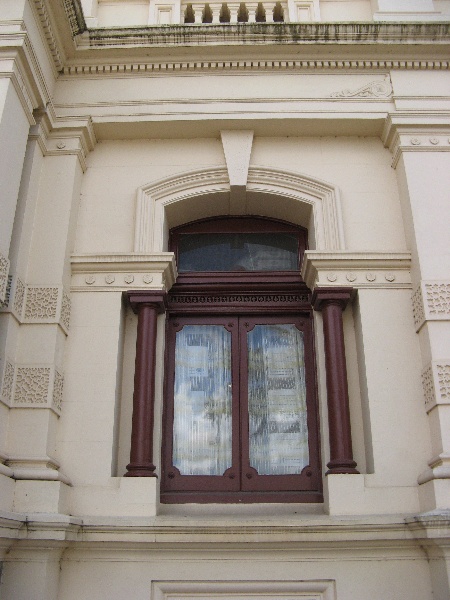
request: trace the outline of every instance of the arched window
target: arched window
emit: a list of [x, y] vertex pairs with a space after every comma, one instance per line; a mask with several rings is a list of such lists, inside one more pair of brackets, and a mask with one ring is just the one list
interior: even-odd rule
[[283, 222], [257, 217], [229, 217], [192, 223], [172, 230], [170, 237], [171, 250], [175, 252], [179, 273], [178, 280], [168, 294], [165, 397], [161, 495], [161, 502], [322, 502], [311, 292], [301, 279], [299, 268], [307, 242], [307, 230]]

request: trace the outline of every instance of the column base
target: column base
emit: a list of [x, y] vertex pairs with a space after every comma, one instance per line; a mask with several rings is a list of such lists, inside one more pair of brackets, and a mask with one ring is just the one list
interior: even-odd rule
[[131, 463], [126, 466], [127, 471], [124, 475], [124, 477], [153, 477], [158, 478], [157, 474], [154, 472], [156, 468], [152, 463], [140, 464], [135, 463]]
[[354, 460], [333, 460], [327, 463], [328, 470], [326, 473], [327, 476], [331, 474], [359, 474], [359, 472], [356, 468], [357, 464]]

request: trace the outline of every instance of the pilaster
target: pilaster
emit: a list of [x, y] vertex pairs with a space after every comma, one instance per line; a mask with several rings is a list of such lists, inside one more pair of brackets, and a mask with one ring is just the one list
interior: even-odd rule
[[419, 341], [422, 359], [421, 372], [423, 391], [423, 410], [427, 413], [431, 442], [431, 454], [428, 458], [428, 466], [419, 476], [422, 511], [449, 507], [450, 484], [450, 396], [448, 392], [450, 376], [450, 256], [448, 250], [448, 190], [450, 186], [450, 129], [442, 117], [434, 125], [429, 117], [421, 114], [405, 126], [393, 118], [388, 122], [385, 133], [385, 141], [394, 156], [393, 166], [397, 174], [407, 239], [412, 250], [412, 306], [415, 330]]
[[[6, 297], [0, 309], [4, 334], [1, 362], [0, 408], [7, 419], [7, 431], [3, 431], [3, 450], [5, 468], [9, 469], [8, 475], [17, 480], [38, 481], [40, 486], [54, 482], [59, 494], [65, 494], [65, 484], [71, 483], [61, 470], [56, 454], [56, 440], [64, 387], [64, 348], [70, 325], [71, 300], [70, 295], [70, 268], [69, 257], [73, 247], [82, 174], [86, 167], [85, 158], [95, 142], [89, 122], [76, 126], [72, 123], [59, 126], [54, 122], [51, 111], [35, 113], [36, 119], [29, 136], [11, 244], [11, 265]], [[43, 494], [32, 484], [25, 496], [39, 500], [40, 495], [51, 498], [50, 489]], [[16, 484], [15, 503], [19, 502], [20, 490]]]

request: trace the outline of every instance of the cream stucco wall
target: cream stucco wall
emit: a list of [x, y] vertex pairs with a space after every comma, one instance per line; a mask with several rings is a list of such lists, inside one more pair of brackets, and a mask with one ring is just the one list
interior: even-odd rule
[[[286, 3], [287, 22], [300, 15], [304, 25], [168, 25], [180, 22], [180, 4], [137, 0], [82, 0], [85, 18], [77, 1], [0, 0], [0, 181], [0, 511], [0, 598], [7, 600], [47, 600], [149, 598], [258, 598], [447, 600], [450, 593], [449, 519], [450, 445], [449, 159], [448, 0], [327, 0]], [[158, 478], [123, 477], [129, 459], [137, 318], [123, 296], [127, 290], [169, 290], [176, 278], [176, 264], [167, 247], [168, 229], [196, 219], [231, 214], [263, 215], [306, 226], [310, 243], [301, 270], [308, 288], [352, 287], [355, 293], [343, 316], [353, 450], [360, 474], [325, 475], [323, 504], [160, 505]], [[327, 392], [322, 313], [314, 313], [322, 466], [330, 459]], [[158, 317], [153, 460], [160, 474], [162, 413], [164, 404], [164, 314]], [[165, 29], [152, 26], [168, 17]]]

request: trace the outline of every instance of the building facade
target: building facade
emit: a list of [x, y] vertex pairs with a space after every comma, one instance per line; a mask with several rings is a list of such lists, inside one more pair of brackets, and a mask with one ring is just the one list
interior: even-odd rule
[[0, 555], [2, 600], [242, 599], [373, 600], [447, 600], [450, 595], [450, 30], [450, 0], [289, 0], [285, 2], [186, 2], [182, 0], [0, 0]]

